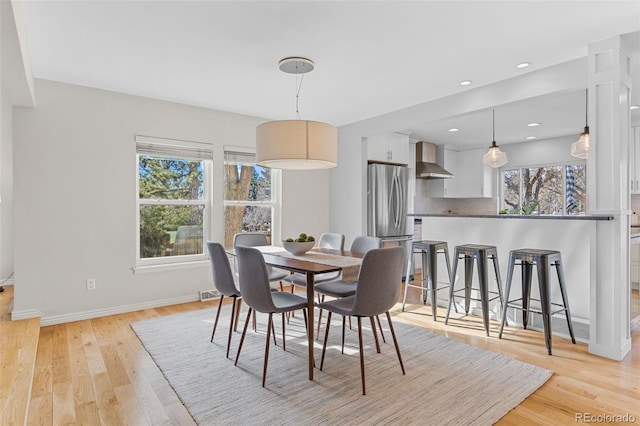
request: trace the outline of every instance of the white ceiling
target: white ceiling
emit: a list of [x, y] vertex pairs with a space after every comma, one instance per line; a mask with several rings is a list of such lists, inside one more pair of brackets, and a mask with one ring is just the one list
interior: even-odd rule
[[[304, 56], [316, 62], [316, 70], [305, 76], [300, 95], [300, 118], [324, 121], [340, 126], [499, 81], [587, 55], [588, 44], [624, 33], [640, 31], [640, 1], [374, 1], [252, 1], [23, 1], [22, 5], [34, 76], [42, 78], [273, 119], [295, 119], [296, 77], [278, 70], [278, 60], [290, 56]], [[584, 124], [584, 93], [575, 91], [549, 99], [540, 98], [496, 110], [496, 139], [512, 142], [531, 135], [515, 123], [539, 121], [544, 124], [530, 133], [542, 138], [580, 132]], [[470, 134], [482, 134], [481, 142], [491, 136], [491, 112], [484, 111], [474, 114], [437, 123], [414, 129], [416, 137], [446, 143], [449, 138], [462, 137], [445, 131], [457, 126]], [[632, 96], [632, 103], [640, 104], [640, 77]], [[518, 71], [514, 65], [526, 60], [533, 65]], [[473, 85], [462, 87], [458, 82], [472, 79]]]

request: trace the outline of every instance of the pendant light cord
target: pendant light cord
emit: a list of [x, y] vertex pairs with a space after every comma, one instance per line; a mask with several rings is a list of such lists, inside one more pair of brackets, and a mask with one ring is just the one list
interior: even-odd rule
[[299, 111], [299, 96], [302, 84], [304, 77], [305, 73], [301, 74], [301, 75], [299, 83], [296, 82], [297, 87], [296, 88], [296, 98], [295, 102], [296, 114], [298, 120], [300, 120], [301, 119]]
[[495, 143], [495, 110], [492, 110], [492, 128], [493, 140], [492, 138], [494, 145]]
[[585, 127], [588, 127], [588, 89], [585, 89]]

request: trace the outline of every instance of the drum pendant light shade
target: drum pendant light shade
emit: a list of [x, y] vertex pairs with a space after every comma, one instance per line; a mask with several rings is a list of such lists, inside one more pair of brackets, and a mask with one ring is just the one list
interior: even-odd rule
[[334, 126], [318, 121], [301, 120], [298, 108], [298, 99], [303, 76], [315, 68], [313, 61], [302, 57], [290, 57], [282, 59], [279, 63], [279, 70], [289, 74], [297, 74], [302, 76], [296, 88], [296, 108], [297, 120], [288, 120], [272, 121], [261, 124], [256, 128], [256, 163], [261, 166], [271, 168], [297, 170], [307, 170], [332, 168], [337, 166], [337, 130]]
[[281, 169], [304, 170], [334, 168], [337, 164], [337, 129], [333, 126], [322, 122], [303, 120], [282, 120], [267, 122], [259, 125], [256, 130], [256, 161], [260, 166]]

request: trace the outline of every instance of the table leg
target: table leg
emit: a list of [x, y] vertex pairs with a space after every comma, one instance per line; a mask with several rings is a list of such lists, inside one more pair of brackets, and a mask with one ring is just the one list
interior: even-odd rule
[[314, 374], [314, 311], [314, 275], [311, 271], [306, 273], [307, 282], [306, 289], [307, 289], [308, 311], [308, 327], [307, 331], [308, 337], [309, 370], [309, 380], [313, 380]]

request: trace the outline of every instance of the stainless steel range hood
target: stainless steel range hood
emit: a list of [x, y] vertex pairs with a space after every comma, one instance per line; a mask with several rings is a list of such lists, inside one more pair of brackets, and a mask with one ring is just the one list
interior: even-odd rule
[[422, 179], [453, 178], [453, 174], [449, 172], [442, 167], [436, 164], [436, 145], [428, 142], [418, 142], [416, 145], [416, 178]]

